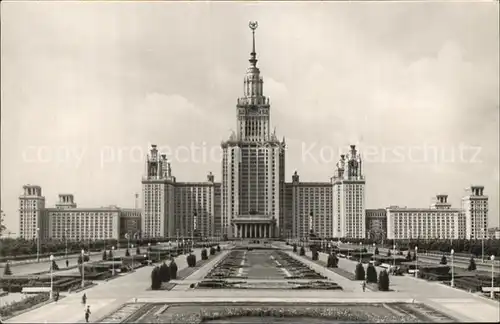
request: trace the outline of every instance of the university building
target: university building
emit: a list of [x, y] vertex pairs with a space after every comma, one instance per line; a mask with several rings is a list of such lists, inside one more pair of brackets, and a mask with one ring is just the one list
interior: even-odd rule
[[293, 173], [291, 182], [285, 182], [285, 138], [280, 139], [271, 127], [271, 106], [269, 98], [264, 94], [264, 82], [257, 64], [255, 37], [256, 23], [249, 23], [252, 34], [252, 48], [246, 73], [243, 79], [243, 95], [239, 97], [235, 108], [236, 130], [221, 144], [222, 150], [221, 181], [216, 183], [211, 172], [205, 182], [177, 182], [172, 173], [170, 163], [154, 144], [146, 158], [146, 171], [142, 180], [143, 192], [143, 204], [142, 227], [144, 236], [155, 237], [226, 236], [230, 238], [246, 238], [307, 237], [312, 232], [321, 237], [340, 237], [363, 238], [366, 232], [364, 194], [365, 181], [361, 166], [361, 158], [354, 145], [348, 155], [342, 155], [331, 181], [319, 182], [300, 182], [298, 172]]
[[47, 239], [88, 241], [124, 238], [125, 234], [138, 235], [141, 230], [140, 225], [141, 211], [137, 209], [123, 209], [116, 206], [93, 208], [82, 208], [78, 207], [72, 194], [59, 194], [59, 200], [54, 207], [46, 207], [41, 187], [36, 185], [24, 185], [23, 193], [19, 198], [20, 205], [19, 212], [19, 234], [21, 238], [30, 240], [39, 238], [43, 241]]

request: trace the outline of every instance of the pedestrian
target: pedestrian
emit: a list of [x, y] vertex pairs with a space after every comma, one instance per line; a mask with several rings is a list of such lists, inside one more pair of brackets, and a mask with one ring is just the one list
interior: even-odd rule
[[362, 284], [362, 289], [364, 293], [366, 288], [366, 283], [365, 280]]
[[66, 260], [66, 266], [68, 269], [69, 265], [69, 260]]
[[82, 297], [82, 304], [84, 304], [85, 306], [87, 299], [85, 292]]
[[87, 309], [85, 311], [85, 318], [87, 324], [89, 322], [89, 318], [91, 313], [90, 308], [90, 306], [87, 306]]

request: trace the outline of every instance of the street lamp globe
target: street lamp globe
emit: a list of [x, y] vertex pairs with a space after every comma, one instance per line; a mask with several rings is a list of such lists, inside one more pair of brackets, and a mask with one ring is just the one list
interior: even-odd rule
[[415, 246], [415, 252], [419, 251], [418, 250], [418, 246]]
[[54, 256], [52, 255], [50, 255], [49, 259], [51, 262], [54, 261]]
[[116, 247], [112, 246], [112, 250], [115, 250], [115, 248]]
[[451, 249], [450, 253], [452, 254], [450, 255], [454, 255], [454, 249]]
[[83, 248], [81, 251], [82, 256], [85, 252], [85, 250]]
[[376, 243], [373, 243], [373, 247], [376, 247]]
[[495, 260], [495, 256], [493, 255], [491, 255], [490, 258], [491, 261], [494, 261]]

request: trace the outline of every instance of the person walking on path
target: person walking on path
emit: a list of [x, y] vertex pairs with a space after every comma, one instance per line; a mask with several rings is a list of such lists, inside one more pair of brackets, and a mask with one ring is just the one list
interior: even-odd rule
[[87, 299], [85, 292], [82, 297], [82, 304], [84, 304], [85, 306]]
[[365, 292], [366, 286], [366, 282], [364, 281], [363, 280], [362, 287], [363, 292]]
[[69, 266], [69, 262], [70, 261], [66, 260], [66, 265], [67, 269]]
[[88, 305], [85, 311], [85, 319], [86, 323], [89, 323], [89, 318], [91, 313], [90, 309], [90, 305], [89, 307]]

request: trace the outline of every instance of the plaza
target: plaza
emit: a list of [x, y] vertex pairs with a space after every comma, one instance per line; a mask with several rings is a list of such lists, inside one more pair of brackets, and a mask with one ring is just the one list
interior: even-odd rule
[[[150, 291], [152, 267], [146, 266], [128, 274], [121, 275], [117, 278], [106, 282], [100, 282], [95, 286], [78, 293], [62, 294], [64, 298], [57, 302], [53, 302], [6, 320], [5, 323], [42, 323], [46, 322], [61, 323], [75, 323], [84, 322], [84, 307], [80, 299], [84, 291], [88, 299], [87, 303], [92, 311], [90, 322], [114, 323], [147, 321], [147, 316], [159, 315], [171, 305], [197, 305], [196, 307], [219, 307], [236, 303], [274, 305], [273, 307], [294, 307], [299, 304], [311, 307], [321, 305], [349, 305], [349, 307], [367, 307], [372, 304], [385, 305], [391, 309], [401, 307], [414, 308], [416, 304], [421, 309], [428, 307], [434, 315], [426, 315], [427, 320], [435, 322], [445, 321], [466, 322], [497, 322], [500, 315], [498, 303], [461, 290], [451, 288], [438, 283], [433, 283], [407, 276], [391, 277], [390, 292], [373, 291], [363, 291], [359, 281], [351, 281], [326, 268], [321, 267], [308, 259], [293, 252], [281, 242], [273, 243], [271, 247], [278, 253], [285, 253], [302, 262], [305, 266], [325, 276], [327, 281], [335, 282], [341, 286], [342, 290], [323, 290], [307, 289], [303, 290], [275, 289], [192, 289], [192, 285], [204, 280], [209, 271], [229, 255], [231, 249], [245, 249], [247, 245], [243, 242], [225, 245], [220, 253], [212, 257], [203, 266], [183, 280], [172, 281], [176, 287], [169, 291]], [[282, 270], [268, 257], [271, 253], [270, 246], [262, 246], [262, 248], [245, 252], [245, 269], [242, 280], [272, 283], [274, 281], [285, 281]], [[356, 263], [342, 258], [339, 263], [339, 268], [350, 272], [354, 271]], [[180, 255], [175, 260], [180, 270], [187, 268], [186, 256]], [[195, 249], [194, 253], [200, 260], [201, 250]], [[320, 258], [326, 258], [326, 254], [321, 254]], [[394, 314], [402, 313], [395, 310]]]

